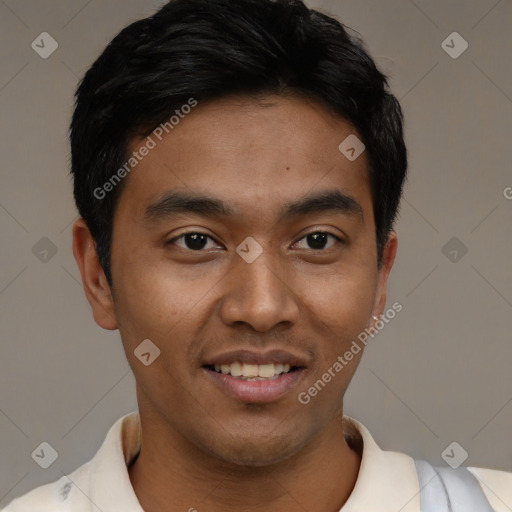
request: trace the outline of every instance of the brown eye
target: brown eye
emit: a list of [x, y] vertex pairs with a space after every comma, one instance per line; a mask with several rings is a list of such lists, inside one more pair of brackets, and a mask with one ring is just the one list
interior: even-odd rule
[[178, 241], [182, 242], [175, 244], [184, 249], [187, 249], [193, 251], [200, 251], [205, 248], [208, 243], [208, 240], [213, 240], [210, 236], [203, 233], [195, 232], [188, 232], [180, 235], [168, 241], [165, 245], [170, 245]]
[[[304, 240], [305, 240], [309, 247], [298, 247], [303, 248], [315, 250], [324, 250], [336, 245], [336, 242], [343, 242], [340, 238], [329, 232], [324, 232], [318, 231], [316, 232], [310, 233], [305, 236], [297, 242], [297, 244]], [[327, 246], [330, 237], [334, 239], [334, 243], [327, 247]]]

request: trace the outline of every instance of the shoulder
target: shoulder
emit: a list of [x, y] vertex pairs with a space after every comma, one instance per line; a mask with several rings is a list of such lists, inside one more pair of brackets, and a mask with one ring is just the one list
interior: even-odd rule
[[475, 467], [466, 468], [476, 477], [492, 508], [497, 512], [510, 512], [512, 509], [512, 472], [505, 471], [487, 468]]
[[39, 486], [25, 494], [13, 500], [3, 509], [0, 512], [54, 512], [57, 510], [64, 512], [85, 512], [90, 510], [90, 502], [87, 496], [87, 488], [88, 478], [90, 471], [90, 461], [74, 471], [68, 476], [63, 476], [59, 479], [53, 482]]
[[[95, 510], [109, 508], [100, 506], [105, 503], [110, 503], [114, 491], [119, 491], [129, 505], [136, 503], [136, 498], [131, 487], [126, 463], [134, 457], [140, 447], [140, 419], [137, 411], [126, 414], [118, 419], [110, 428], [101, 446], [92, 459], [76, 469], [72, 473], [64, 475], [56, 481], [40, 486], [13, 500], [1, 512], [68, 512], [88, 512]], [[128, 510], [130, 506], [123, 506], [120, 510]]]

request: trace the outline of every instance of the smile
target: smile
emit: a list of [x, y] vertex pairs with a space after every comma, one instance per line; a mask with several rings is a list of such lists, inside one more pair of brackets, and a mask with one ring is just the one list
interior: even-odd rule
[[240, 380], [253, 381], [259, 381], [263, 380], [276, 379], [279, 375], [289, 373], [292, 369], [290, 364], [275, 363], [261, 364], [252, 364], [237, 362], [233, 362], [235, 363], [227, 364], [207, 366], [207, 368], [216, 372], [231, 376]]

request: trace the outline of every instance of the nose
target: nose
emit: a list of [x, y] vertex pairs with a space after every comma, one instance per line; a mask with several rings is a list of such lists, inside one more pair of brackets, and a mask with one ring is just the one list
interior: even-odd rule
[[220, 313], [222, 321], [227, 325], [232, 325], [241, 323], [250, 325], [253, 329], [259, 332], [266, 332], [274, 328], [279, 324], [293, 324], [297, 322], [299, 315], [299, 300], [282, 266], [271, 260], [269, 256], [264, 251], [254, 262], [248, 263], [241, 258], [237, 260], [227, 277], [227, 287], [221, 301]]

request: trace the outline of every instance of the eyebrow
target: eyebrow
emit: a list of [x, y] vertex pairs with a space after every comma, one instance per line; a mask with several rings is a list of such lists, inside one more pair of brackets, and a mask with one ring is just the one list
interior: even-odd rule
[[[237, 211], [218, 198], [179, 191], [171, 191], [166, 193], [154, 203], [146, 207], [144, 215], [145, 221], [154, 222], [181, 214], [193, 214], [209, 218], [224, 217], [234, 217]], [[298, 200], [287, 203], [281, 206], [277, 216], [280, 221], [286, 220], [291, 218], [316, 213], [333, 211], [348, 216], [359, 216], [364, 224], [363, 209], [359, 203], [352, 197], [336, 189], [310, 194]]]

